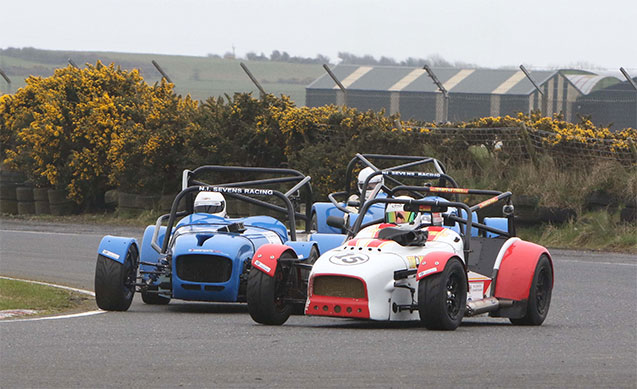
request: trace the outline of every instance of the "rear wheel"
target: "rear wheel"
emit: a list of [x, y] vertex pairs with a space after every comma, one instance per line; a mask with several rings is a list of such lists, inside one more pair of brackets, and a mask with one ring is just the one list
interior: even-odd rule
[[525, 315], [521, 318], [511, 318], [510, 321], [516, 325], [541, 325], [548, 314], [552, 292], [553, 278], [553, 271], [549, 259], [544, 253], [540, 258], [536, 266], [527, 304], [527, 309]]
[[[288, 319], [292, 312], [293, 305], [282, 301], [286, 293], [288, 273], [290, 269], [284, 266], [280, 263], [277, 263], [274, 276], [272, 277], [254, 267], [251, 268], [248, 279], [247, 292], [246, 296], [247, 300], [248, 310], [253, 320], [259, 323], [267, 325], [281, 325]], [[280, 259], [290, 259], [294, 257], [289, 253], [284, 253]]]
[[104, 310], [115, 311], [126, 311], [130, 306], [134, 297], [138, 260], [138, 250], [136, 244], [131, 244], [128, 250], [123, 264], [98, 254], [95, 277], [95, 296], [98, 307]]
[[466, 306], [467, 290], [467, 277], [463, 264], [457, 259], [450, 259], [442, 272], [424, 278], [419, 281], [418, 292], [418, 306], [420, 318], [427, 328], [431, 330], [455, 330], [459, 325], [463, 317]]

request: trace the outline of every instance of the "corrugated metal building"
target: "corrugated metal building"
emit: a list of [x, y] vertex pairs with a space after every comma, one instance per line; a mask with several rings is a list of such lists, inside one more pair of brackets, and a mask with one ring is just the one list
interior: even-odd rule
[[[593, 122], [598, 125], [608, 125], [612, 124], [612, 129], [637, 128], [637, 92], [628, 81], [614, 83], [604, 88], [593, 88], [585, 95], [578, 99], [576, 110], [579, 115], [591, 115]], [[632, 79], [637, 83], [637, 77]]]
[[[531, 71], [531, 76], [544, 92], [543, 97], [537, 90], [521, 70], [431, 68], [448, 93], [448, 121], [466, 120], [486, 116], [511, 115], [521, 112], [527, 113], [540, 108], [547, 115], [563, 112], [567, 120], [576, 119], [575, 103], [589, 85], [582, 79], [577, 81], [584, 84], [578, 88], [566, 75], [558, 71]], [[418, 68], [345, 65], [338, 65], [331, 70], [347, 90], [346, 97], [327, 73], [306, 87], [306, 106], [319, 106], [330, 104], [347, 105], [362, 110], [385, 110], [388, 114], [399, 113], [403, 119], [413, 119], [425, 121], [439, 122], [444, 119], [444, 97], [425, 70]], [[591, 80], [585, 80], [595, 85]]]

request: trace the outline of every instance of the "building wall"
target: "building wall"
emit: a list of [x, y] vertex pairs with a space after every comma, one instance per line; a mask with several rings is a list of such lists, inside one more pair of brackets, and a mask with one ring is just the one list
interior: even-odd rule
[[306, 106], [311, 107], [319, 107], [325, 105], [336, 104], [337, 96], [336, 90], [320, 89], [306, 89]]
[[481, 94], [449, 93], [448, 121], [459, 121], [468, 120], [480, 117], [490, 116], [491, 112], [491, 94]]
[[441, 95], [436, 93], [417, 93], [401, 92], [399, 95], [399, 111], [402, 119], [407, 120], [412, 119], [430, 122], [434, 122], [438, 121], [436, 113], [437, 113], [437, 95]]

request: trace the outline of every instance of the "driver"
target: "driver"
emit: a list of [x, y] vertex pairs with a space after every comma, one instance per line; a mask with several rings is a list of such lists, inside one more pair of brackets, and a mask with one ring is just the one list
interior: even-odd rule
[[[386, 205], [385, 216], [385, 222], [394, 224], [399, 225], [420, 223], [421, 216], [418, 212], [406, 211], [404, 209], [404, 204], [390, 203]], [[399, 196], [398, 199], [408, 199], [413, 200], [413, 198], [406, 196]]]
[[[376, 190], [378, 186], [378, 188], [384, 184], [384, 180], [382, 175], [376, 175], [370, 179], [365, 192], [365, 200], [368, 200]], [[357, 185], [359, 193], [359, 195], [362, 194], [364, 184], [367, 178], [375, 172], [371, 167], [366, 167], [360, 171], [358, 175], [358, 181]]]
[[[371, 167], [366, 167], [359, 172], [357, 184], [358, 194], [352, 194], [348, 199], [348, 204], [351, 202], [357, 203], [361, 202], [360, 195], [362, 195], [363, 187], [367, 178], [375, 172]], [[384, 184], [384, 180], [382, 175], [377, 175], [372, 177], [369, 182], [365, 191], [365, 200], [369, 199], [376, 196], [380, 190], [380, 187]], [[348, 205], [347, 208], [351, 211], [356, 213], [358, 211], [357, 207], [352, 206]]]
[[226, 201], [224, 197], [221, 193], [213, 192], [199, 192], [196, 197], [194, 203], [194, 212], [199, 213], [206, 213], [225, 218], [227, 216], [226, 207]]

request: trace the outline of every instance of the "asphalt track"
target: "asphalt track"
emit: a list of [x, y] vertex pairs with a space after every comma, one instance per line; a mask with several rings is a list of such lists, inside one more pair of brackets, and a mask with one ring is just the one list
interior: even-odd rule
[[[524, 387], [637, 388], [637, 256], [630, 255], [553, 250], [556, 279], [549, 316], [541, 327], [517, 327], [502, 319], [478, 318], [466, 319], [455, 332], [433, 332], [412, 324], [381, 323], [296, 316], [279, 328], [254, 324], [243, 305], [175, 302], [163, 307], [145, 305], [137, 295], [130, 311], [67, 319], [19, 322], [0, 322], [0, 388], [42, 387], [50, 388], [89, 387], [402, 387]], [[97, 244], [105, 233], [141, 237], [142, 229], [58, 224], [31, 223], [0, 219], [0, 274], [52, 282], [92, 290]]]

